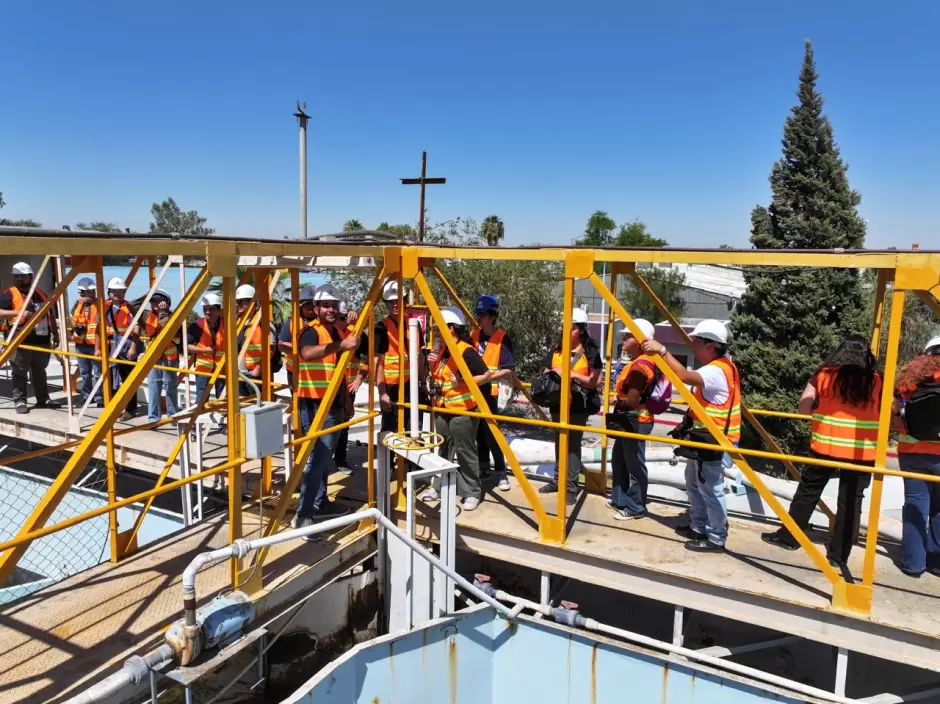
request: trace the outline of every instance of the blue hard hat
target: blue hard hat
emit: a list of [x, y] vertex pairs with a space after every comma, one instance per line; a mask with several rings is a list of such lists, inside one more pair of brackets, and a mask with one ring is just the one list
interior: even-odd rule
[[499, 301], [494, 296], [488, 295], [481, 295], [476, 302], [475, 312], [476, 314], [489, 313], [499, 313]]
[[315, 297], [316, 291], [316, 287], [309, 286], [302, 288], [299, 294], [299, 300], [301, 303], [306, 302], [313, 302]]

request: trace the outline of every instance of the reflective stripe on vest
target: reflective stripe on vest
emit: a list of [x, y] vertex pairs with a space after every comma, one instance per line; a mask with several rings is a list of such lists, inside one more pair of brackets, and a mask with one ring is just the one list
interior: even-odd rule
[[[25, 302], [25, 295], [21, 293], [17, 287], [13, 286], [5, 291], [11, 293], [12, 303], [12, 309], [18, 313], [22, 310]], [[0, 321], [0, 331], [5, 332], [12, 330], [14, 323], [17, 319], [14, 317]], [[37, 287], [34, 291], [34, 296], [38, 297], [41, 305], [46, 301], [46, 294]], [[34, 334], [45, 336], [49, 334], [48, 327], [44, 333], [35, 330], [42, 324], [41, 320], [34, 329]], [[16, 329], [21, 329], [24, 321], [22, 319]]]
[[[396, 385], [400, 383], [409, 381], [410, 377], [409, 358], [407, 342], [408, 338], [406, 329], [404, 348], [402, 351], [399, 332], [397, 323], [388, 315], [383, 321], [386, 328], [388, 339], [388, 351], [383, 355], [385, 383], [389, 385]], [[404, 369], [400, 369], [403, 363]]]
[[197, 353], [194, 367], [198, 370], [212, 372], [221, 360], [224, 355], [224, 323], [220, 320], [215, 334], [214, 339], [210, 331], [210, 327], [206, 318], [201, 318], [196, 322], [201, 331], [200, 339], [197, 341], [197, 345], [211, 348], [215, 351], [211, 353]]
[[[332, 353], [320, 359], [307, 361], [301, 357], [299, 361], [299, 371], [297, 377], [297, 397], [302, 398], [320, 399], [324, 397], [331, 379], [335, 373], [338, 354]], [[311, 327], [318, 333], [318, 345], [327, 345], [335, 340], [325, 326], [319, 324]]]
[[[367, 372], [368, 367], [367, 364], [358, 362], [354, 354], [347, 365], [345, 372], [345, 376], [347, 384], [353, 383], [361, 370]], [[350, 335], [352, 331], [348, 326], [345, 330], [336, 329], [340, 336], [340, 339], [344, 339]]]
[[106, 333], [109, 337], [123, 337], [124, 333], [131, 327], [134, 315], [128, 303], [124, 300], [118, 305], [118, 309], [114, 311], [114, 306], [109, 299], [106, 303], [105, 323]]
[[[741, 433], [741, 413], [740, 409], [741, 393], [739, 385], [735, 384], [735, 377], [738, 377], [735, 365], [728, 357], [720, 357], [709, 364], [720, 367], [727, 381], [729, 391], [727, 400], [722, 404], [716, 404], [706, 401], [701, 387], [695, 387], [694, 396], [703, 406], [707, 414], [718, 425], [719, 429], [724, 430], [726, 423], [728, 427], [726, 435], [732, 443], [739, 443]], [[693, 427], [704, 428], [703, 424], [695, 418], [693, 413]]]
[[[141, 336], [141, 340], [148, 344], [159, 333], [160, 329], [158, 316], [151, 311], [145, 320]], [[181, 347], [181, 339], [179, 329], [171, 340], [166, 346], [162, 357], [168, 361], [176, 361], [179, 357], [179, 351]]]
[[879, 427], [879, 402], [882, 386], [881, 376], [877, 374], [869, 404], [865, 408], [849, 404], [839, 397], [835, 388], [837, 370], [833, 368], [821, 369], [816, 380], [817, 403], [812, 415], [811, 432], [811, 449], [820, 454], [848, 461], [874, 461]]
[[[481, 330], [476, 328], [471, 334], [473, 345], [481, 356], [488, 369], [492, 373], [496, 373], [500, 368], [501, 348], [506, 333], [502, 330], [497, 328], [484, 344], [484, 348], [482, 352], [480, 350], [480, 340]], [[498, 397], [499, 393], [499, 385], [496, 381], [491, 384], [491, 395]]]
[[[72, 341], [77, 344], [91, 345], [95, 345], [97, 333], [98, 310], [96, 304], [83, 305], [82, 303], [78, 303], [72, 314]], [[85, 326], [86, 330], [84, 335], [79, 335], [75, 329], [80, 326]]]
[[[440, 407], [472, 409], [478, 406], [473, 399], [470, 389], [462, 377], [455, 360], [449, 356], [445, 362], [442, 358], [433, 374], [433, 378], [440, 384], [442, 392], [441, 396], [435, 399], [435, 404]], [[474, 349], [468, 343], [458, 340], [457, 346], [459, 352], [462, 356], [467, 349]], [[456, 381], [451, 380], [451, 375], [456, 376]]]
[[[283, 363], [288, 373], [293, 373], [293, 355], [291, 351], [283, 353]], [[299, 347], [299, 334], [295, 339], [293, 325], [293, 317], [291, 317], [288, 322], [291, 340], [294, 347]], [[302, 318], [299, 319], [302, 331], [306, 326], [314, 326], [318, 322], [316, 318], [307, 322]]]
[[260, 366], [262, 362], [263, 345], [261, 324], [259, 323], [253, 331], [248, 343], [244, 359], [246, 370], [251, 371]]
[[[619, 400], [626, 400], [628, 394], [625, 384], [631, 372], [637, 372], [643, 375], [645, 379], [644, 390], [651, 382], [655, 375], [655, 369], [654, 364], [649, 357], [644, 356], [630, 361], [621, 371], [618, 377], [615, 387], [616, 398]], [[648, 410], [645, 405], [641, 403], [637, 410], [637, 420], [641, 423], [650, 423], [654, 422], [654, 416]]]

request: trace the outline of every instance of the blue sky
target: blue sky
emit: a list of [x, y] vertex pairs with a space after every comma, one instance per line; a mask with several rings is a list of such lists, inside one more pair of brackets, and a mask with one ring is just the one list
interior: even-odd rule
[[6, 0], [0, 13], [3, 108], [0, 112], [0, 188], [7, 202], [3, 217], [31, 217], [51, 226], [98, 218], [146, 230], [151, 202], [173, 196], [182, 207], [198, 209], [221, 234], [281, 237], [298, 233], [298, 154], [294, 102], [305, 99], [310, 112], [310, 233], [334, 232], [351, 216], [372, 227], [381, 221], [416, 222], [418, 189], [399, 185], [399, 177], [418, 175], [421, 149], [429, 151], [429, 175], [447, 176], [447, 185], [428, 188], [431, 221], [499, 214], [506, 224], [507, 243], [570, 242], [594, 209], [605, 209], [619, 222], [639, 217], [674, 246], [747, 245], [750, 208], [769, 199], [767, 175], [779, 153], [782, 123], [793, 103], [805, 36], [813, 40], [826, 106], [869, 226], [868, 246], [940, 245], [940, 140], [936, 126], [940, 120], [940, 4], [933, 2], [622, 2], [381, 2], [154, 2]]

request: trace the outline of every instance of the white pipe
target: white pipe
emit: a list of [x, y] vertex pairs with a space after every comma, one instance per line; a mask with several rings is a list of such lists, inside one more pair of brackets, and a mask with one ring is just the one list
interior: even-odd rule
[[[674, 645], [630, 631], [610, 626], [578, 614], [576, 621], [578, 626], [593, 631], [615, 636], [624, 640], [707, 664], [716, 668], [730, 671], [793, 691], [840, 704], [862, 704], [857, 700], [851, 699], [823, 690], [724, 659], [703, 654], [696, 650]], [[512, 603], [517, 606], [553, 617], [555, 609], [507, 593], [501, 590], [496, 590], [496, 599]]]
[[121, 670], [93, 685], [83, 692], [68, 700], [65, 704], [89, 704], [102, 701], [118, 693], [125, 687], [139, 684], [156, 668], [173, 659], [173, 649], [165, 643], [141, 657], [135, 656], [128, 659], [124, 664]]
[[409, 332], [409, 365], [410, 377], [409, 381], [410, 397], [410, 434], [413, 439], [420, 436], [419, 414], [418, 403], [419, 396], [418, 387], [418, 368], [420, 329], [418, 318], [410, 318], [408, 322]]

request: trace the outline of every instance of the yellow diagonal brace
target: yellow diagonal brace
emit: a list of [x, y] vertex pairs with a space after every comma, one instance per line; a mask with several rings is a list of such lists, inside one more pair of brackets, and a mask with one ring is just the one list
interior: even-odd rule
[[[124, 381], [76, 450], [66, 463], [39, 503], [19, 529], [17, 536], [24, 535], [43, 526], [55, 510], [91, 457], [99, 444], [118, 417], [122, 413], [131, 394], [136, 394], [138, 388], [165, 349], [177, 327], [187, 316], [201, 296], [210, 280], [205, 268], [197, 277], [193, 285], [165, 326], [154, 339], [152, 344], [138, 361], [131, 373]], [[28, 548], [28, 543], [5, 552], [0, 558], [0, 585], [8, 579], [19, 560]], [[64, 286], [69, 281], [67, 277], [63, 281]]]
[[932, 311], [937, 317], [940, 317], [940, 285], [928, 291], [915, 291], [921, 299]]
[[481, 413], [485, 413], [488, 426], [507, 461], [526, 498], [541, 523], [548, 516], [530, 483], [523, 471], [497, 423], [493, 418], [485, 398], [473, 378], [457, 346], [456, 341], [445, 323], [439, 306], [423, 273], [419, 272], [415, 278], [415, 282], [428, 307], [429, 312], [447, 348]]
[[[825, 557], [793, 520], [777, 498], [766, 486], [759, 476], [740, 455], [736, 455], [736, 448], [706, 412], [694, 395], [689, 395], [688, 404], [698, 420], [706, 427], [716, 442], [737, 459], [738, 466], [758, 493], [827, 578], [834, 585], [844, 580], [827, 561]], [[593, 271], [589, 277], [596, 289], [621, 319], [638, 341], [645, 340], [644, 336], [625, 309]], [[684, 388], [684, 384], [661, 356], [657, 355], [651, 358], [675, 388]]]

